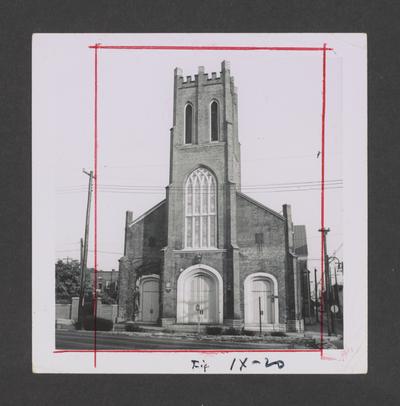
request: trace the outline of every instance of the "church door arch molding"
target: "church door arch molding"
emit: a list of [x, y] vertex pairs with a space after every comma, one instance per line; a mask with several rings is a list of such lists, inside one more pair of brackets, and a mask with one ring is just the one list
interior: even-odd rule
[[139, 320], [143, 322], [150, 323], [157, 323], [159, 316], [159, 308], [160, 286], [160, 279], [159, 275], [154, 274], [150, 275], [145, 275], [140, 278], [139, 283], [139, 290], [140, 294], [139, 299]]
[[201, 264], [196, 264], [185, 269], [180, 275], [177, 282], [177, 323], [191, 324], [198, 322], [200, 317], [200, 323], [207, 324], [222, 324], [223, 320], [223, 282], [220, 273], [213, 268], [209, 266]]
[[247, 276], [244, 282], [244, 301], [245, 309], [244, 320], [246, 328], [259, 328], [260, 322], [260, 306], [261, 308], [261, 325], [265, 327], [279, 324], [279, 310], [278, 287], [278, 281], [274, 275], [264, 272], [257, 272]]

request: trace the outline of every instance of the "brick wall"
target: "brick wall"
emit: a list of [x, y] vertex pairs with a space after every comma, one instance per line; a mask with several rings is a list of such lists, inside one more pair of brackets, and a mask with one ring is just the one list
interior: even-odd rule
[[125, 256], [132, 258], [141, 258], [143, 257], [160, 259], [160, 251], [167, 243], [166, 203], [165, 201], [161, 202], [127, 227], [126, 240], [126, 249]]
[[[162, 249], [167, 243], [167, 228], [166, 203], [164, 200], [136, 220], [127, 225], [125, 239], [125, 256], [120, 259], [119, 264], [119, 298], [118, 302], [119, 306], [119, 318], [123, 320], [132, 320], [134, 316], [133, 298], [137, 280], [140, 276], [144, 275], [155, 274], [160, 275], [161, 271]], [[127, 218], [131, 218], [130, 212]]]
[[[240, 250], [240, 271], [241, 305], [242, 312], [244, 315], [244, 280], [251, 274], [257, 272], [266, 272], [275, 276], [278, 282], [279, 308], [279, 323], [285, 323], [287, 319], [286, 298], [287, 293], [286, 286], [286, 254], [285, 231], [285, 219], [281, 216], [265, 209], [250, 201], [243, 194], [238, 194], [237, 203], [237, 217], [238, 243]], [[259, 244], [256, 243], [256, 234], [262, 234], [263, 243]]]
[[[165, 258], [162, 283], [162, 300], [163, 304], [162, 309], [162, 317], [167, 318], [176, 318], [177, 285], [178, 279], [182, 271], [195, 264], [199, 260], [197, 256], [201, 254], [201, 264], [210, 266], [218, 272], [219, 272], [223, 280], [224, 302], [224, 307], [223, 312], [225, 316], [227, 312], [226, 306], [228, 298], [226, 281], [228, 280], [227, 275], [229, 271], [227, 266], [228, 262], [228, 254], [226, 250], [200, 251], [181, 251], [167, 250], [165, 253]], [[168, 281], [171, 285], [171, 291], [166, 293], [165, 285]]]

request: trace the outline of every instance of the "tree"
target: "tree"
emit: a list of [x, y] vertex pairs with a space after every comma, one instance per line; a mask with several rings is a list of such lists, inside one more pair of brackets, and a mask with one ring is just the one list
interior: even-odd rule
[[105, 304], [115, 304], [117, 303], [118, 291], [116, 284], [116, 282], [112, 282], [108, 286], [104, 288], [102, 294], [101, 292], [102, 302]]
[[80, 288], [80, 262], [77, 260], [66, 261], [58, 260], [55, 265], [55, 270], [56, 282], [55, 286], [56, 300], [57, 303], [70, 303], [72, 297], [76, 297], [79, 296]]

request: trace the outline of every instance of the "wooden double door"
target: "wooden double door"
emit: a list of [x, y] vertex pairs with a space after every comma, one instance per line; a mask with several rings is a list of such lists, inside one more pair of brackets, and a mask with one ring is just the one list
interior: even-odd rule
[[187, 323], [203, 323], [210, 324], [218, 322], [217, 281], [208, 275], [203, 273], [197, 273], [187, 280], [185, 285], [185, 299], [187, 311]]
[[274, 305], [273, 286], [272, 281], [265, 278], [256, 278], [251, 281], [250, 289], [248, 293], [250, 297], [248, 299], [248, 304], [250, 307], [248, 323], [252, 325], [257, 325], [261, 322], [262, 325], [268, 324], [272, 324], [275, 322], [274, 317]]
[[159, 282], [158, 278], [149, 278], [142, 281], [141, 294], [141, 308], [142, 320], [143, 322], [156, 323], [159, 317]]

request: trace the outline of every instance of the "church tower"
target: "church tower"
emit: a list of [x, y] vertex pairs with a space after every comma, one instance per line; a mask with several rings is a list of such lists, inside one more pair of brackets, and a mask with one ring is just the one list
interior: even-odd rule
[[[170, 161], [170, 177], [167, 189], [167, 246], [165, 252], [161, 283], [168, 284], [177, 280], [179, 271], [194, 263], [211, 265], [221, 273], [221, 284], [224, 288], [224, 303], [220, 305], [220, 313], [225, 319], [242, 318], [240, 307], [239, 265], [236, 229], [236, 195], [240, 188], [240, 145], [238, 139], [238, 109], [237, 90], [230, 72], [229, 62], [223, 60], [220, 74], [213, 73], [209, 76], [201, 65], [198, 70], [198, 74], [184, 78], [180, 69], [176, 67], [174, 76], [173, 126], [171, 130]], [[176, 310], [179, 306], [165, 289], [161, 289], [164, 295], [161, 300], [162, 313], [161, 318], [163, 322], [176, 315]], [[171, 291], [176, 294], [176, 286]]]
[[[235, 243], [235, 233], [230, 223], [231, 217], [235, 217], [234, 209], [236, 191], [240, 191], [240, 148], [237, 124], [238, 119], [237, 90], [234, 85], [234, 79], [230, 74], [230, 67], [228, 61], [222, 61], [220, 76], [213, 72], [210, 77], [204, 71], [204, 67], [199, 67], [198, 74], [184, 78], [180, 69], [176, 68], [174, 72], [174, 95], [173, 126], [171, 130], [170, 177], [168, 192], [168, 216], [170, 225], [167, 245], [175, 249], [194, 248], [228, 248], [231, 243]], [[203, 229], [203, 225], [197, 219], [193, 219], [193, 240], [178, 231], [190, 228], [190, 224], [185, 227], [183, 214], [189, 203], [183, 197], [189, 186], [188, 179], [195, 169], [200, 169], [189, 182], [193, 188], [200, 187], [203, 176], [210, 176], [215, 184], [215, 206], [216, 222], [209, 227], [216, 227], [215, 240], [211, 237], [213, 241], [195, 241], [198, 226]], [[196, 206], [196, 196], [194, 196], [193, 207], [194, 216], [200, 208]], [[202, 205], [204, 212], [208, 209]], [[208, 232], [214, 233], [214, 229]]]

